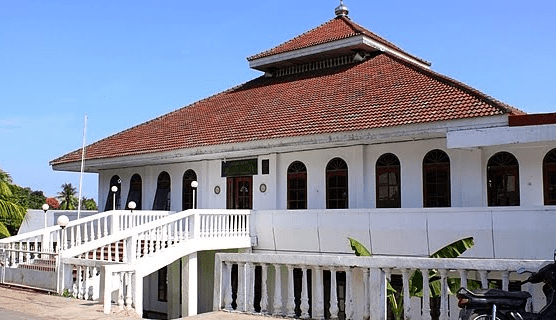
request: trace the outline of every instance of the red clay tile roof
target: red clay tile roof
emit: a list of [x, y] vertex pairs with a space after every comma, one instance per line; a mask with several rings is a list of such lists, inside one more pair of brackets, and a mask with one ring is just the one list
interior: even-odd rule
[[347, 16], [339, 16], [303, 34], [273, 48], [247, 58], [250, 61], [265, 57], [309, 47], [321, 44], [356, 36], [360, 35], [364, 35], [386, 46], [402, 52], [415, 59], [429, 66], [430, 63], [406, 52], [390, 42], [350, 20]]
[[[507, 114], [522, 114], [522, 112], [491, 98], [468, 86], [386, 53], [380, 53], [361, 63], [276, 78], [260, 77], [234, 88], [177, 110], [89, 145], [86, 150], [86, 159], [99, 159], [160, 152], [181, 149], [260, 140], [398, 126], [410, 124]], [[53, 160], [52, 165], [74, 162], [81, 160], [79, 150]]]

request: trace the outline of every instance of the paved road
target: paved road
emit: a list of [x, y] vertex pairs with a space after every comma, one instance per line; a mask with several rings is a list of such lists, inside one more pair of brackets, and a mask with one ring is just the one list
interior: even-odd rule
[[[37, 320], [103, 320], [107, 319], [122, 320], [133, 320], [142, 319], [132, 310], [118, 311], [116, 307], [111, 314], [105, 315], [101, 304], [94, 301], [87, 301], [51, 295], [40, 292], [13, 287], [0, 286], [0, 319], [19, 320], [26, 320], [30, 319]], [[183, 319], [192, 320], [262, 320], [269, 317], [265, 317], [224, 312], [214, 312], [185, 318]]]

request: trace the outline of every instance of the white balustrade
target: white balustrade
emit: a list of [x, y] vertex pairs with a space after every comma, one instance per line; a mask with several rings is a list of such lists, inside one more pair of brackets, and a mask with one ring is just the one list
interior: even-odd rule
[[[433, 270], [439, 275], [441, 287], [439, 313], [439, 319], [444, 320], [454, 319], [454, 312], [460, 312], [454, 305], [450, 309], [448, 279], [460, 278], [464, 287], [471, 280], [482, 284], [500, 281], [502, 288], [507, 290], [511, 281], [523, 280], [526, 276], [520, 274], [516, 271], [523, 268], [534, 272], [550, 262], [541, 260], [467, 259], [442, 259], [407, 257], [366, 257], [323, 255], [275, 254], [246, 254], [218, 253], [216, 257], [216, 273], [220, 275], [220, 281], [215, 282], [215, 292], [221, 292], [220, 296], [215, 296], [214, 309], [232, 311], [232, 306], [237, 305], [236, 310], [283, 316], [318, 319], [337, 319], [343, 313], [345, 319], [386, 319], [387, 305], [386, 285], [393, 274], [402, 279], [403, 306], [404, 319], [431, 319], [430, 288], [429, 271]], [[419, 300], [410, 297], [410, 277], [418, 269], [423, 275], [423, 299]], [[262, 269], [261, 283], [253, 281], [257, 265]], [[336, 278], [339, 272], [345, 273], [345, 282], [337, 283]], [[324, 281], [323, 270], [330, 271], [330, 281]], [[252, 292], [261, 291], [260, 301], [255, 301]], [[311, 290], [307, 287], [309, 271], [312, 275]], [[268, 265], [273, 265], [275, 273], [271, 274], [266, 272]], [[232, 265], [239, 265], [237, 274], [232, 272]], [[274, 291], [271, 296], [267, 289], [270, 284]], [[283, 279], [281, 270], [287, 270], [287, 275]], [[272, 306], [268, 304], [270, 296], [274, 298]], [[323, 292], [329, 292], [325, 302]], [[309, 300], [313, 302], [309, 313]], [[302, 286], [293, 285], [299, 280]], [[233, 300], [234, 293], [237, 293], [237, 299]], [[329, 305], [329, 309], [325, 311], [325, 305]], [[243, 297], [245, 290], [248, 297]]]

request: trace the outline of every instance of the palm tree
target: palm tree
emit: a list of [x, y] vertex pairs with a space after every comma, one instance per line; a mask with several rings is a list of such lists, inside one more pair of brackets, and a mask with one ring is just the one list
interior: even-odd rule
[[26, 212], [26, 208], [14, 201], [10, 186], [12, 182], [10, 175], [0, 169], [0, 238], [9, 237], [10, 233], [7, 226], [9, 226], [16, 230], [24, 220]]
[[58, 198], [61, 202], [60, 205], [60, 209], [63, 210], [73, 210], [77, 209], [78, 201], [77, 197], [75, 196], [76, 192], [77, 192], [75, 187], [73, 187], [71, 183], [65, 183], [61, 185], [62, 191], [58, 193]]

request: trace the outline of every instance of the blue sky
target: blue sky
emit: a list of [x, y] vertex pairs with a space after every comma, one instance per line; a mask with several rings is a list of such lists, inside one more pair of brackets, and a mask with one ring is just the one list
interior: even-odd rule
[[[87, 113], [87, 143], [93, 142], [259, 76], [259, 72], [250, 69], [245, 58], [275, 46], [333, 18], [337, 0], [261, 1], [244, 0], [240, 1], [52, 1], [0, 0], [0, 168], [10, 173], [16, 184], [44, 191], [47, 196], [55, 196], [63, 182], [79, 186], [79, 173], [53, 172], [48, 161], [81, 147], [84, 117]], [[472, 86], [495, 98], [531, 113], [556, 112], [555, 76], [556, 72], [556, 1], [474, 0], [463, 1], [403, 0], [392, 1], [346, 0], [351, 19], [411, 53], [431, 62], [433, 70]], [[97, 198], [97, 175], [85, 174], [82, 195]]]

